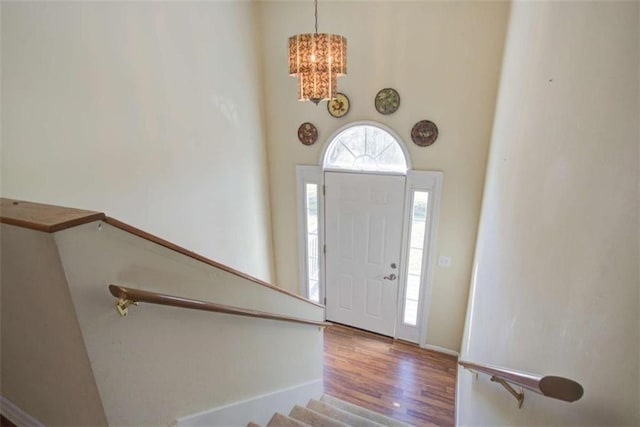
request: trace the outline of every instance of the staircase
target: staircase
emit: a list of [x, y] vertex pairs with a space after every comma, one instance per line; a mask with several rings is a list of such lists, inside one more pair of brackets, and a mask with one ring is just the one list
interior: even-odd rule
[[[288, 416], [276, 412], [269, 422], [265, 427], [307, 427], [311, 426], [332, 427], [377, 427], [381, 426], [404, 427], [409, 427], [409, 425], [353, 404], [346, 402], [325, 394], [320, 400], [311, 399], [305, 408], [296, 404]], [[247, 427], [262, 427], [255, 423], [249, 423]]]
[[[17, 425], [140, 426], [179, 425], [242, 426], [253, 420], [266, 423], [275, 411], [321, 395], [323, 372], [323, 337], [324, 307], [114, 219], [102, 213], [0, 198], [0, 276], [2, 296], [0, 303], [2, 362], [1, 412], [6, 416], [9, 401], [15, 417], [9, 419]], [[232, 422], [215, 421], [230, 413], [239, 420]], [[141, 302], [126, 317], [122, 316], [133, 301]], [[189, 363], [184, 363], [184, 349], [189, 349]], [[290, 364], [287, 360], [301, 360], [305, 363]], [[259, 411], [233, 409], [258, 407]], [[260, 403], [273, 400], [278, 406]]]

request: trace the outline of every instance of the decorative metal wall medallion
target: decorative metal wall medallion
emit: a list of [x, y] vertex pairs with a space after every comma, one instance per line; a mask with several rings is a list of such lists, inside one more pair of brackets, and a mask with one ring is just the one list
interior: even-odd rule
[[312, 123], [306, 122], [302, 123], [298, 129], [298, 138], [302, 144], [307, 145], [312, 145], [317, 141], [318, 137], [318, 132], [316, 127]]
[[378, 92], [375, 98], [375, 107], [378, 112], [385, 115], [391, 114], [395, 112], [399, 108], [400, 102], [400, 98], [399, 94], [395, 89], [391, 88], [384, 88]]
[[436, 140], [438, 136], [438, 129], [436, 125], [432, 122], [428, 120], [423, 120], [416, 123], [413, 127], [411, 131], [411, 138], [414, 143], [419, 146], [424, 147], [432, 145]]
[[348, 112], [350, 107], [350, 103], [349, 99], [345, 94], [338, 92], [335, 97], [327, 102], [327, 109], [330, 115], [334, 117], [339, 118], [345, 116]]

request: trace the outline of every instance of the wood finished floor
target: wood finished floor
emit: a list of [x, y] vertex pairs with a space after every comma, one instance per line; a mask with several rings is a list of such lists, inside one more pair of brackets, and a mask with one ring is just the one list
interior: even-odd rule
[[455, 389], [457, 368], [455, 357], [428, 350], [422, 349], [415, 345], [338, 325], [325, 328], [324, 337], [324, 381], [326, 393], [347, 401], [417, 426], [451, 426], [455, 424]]

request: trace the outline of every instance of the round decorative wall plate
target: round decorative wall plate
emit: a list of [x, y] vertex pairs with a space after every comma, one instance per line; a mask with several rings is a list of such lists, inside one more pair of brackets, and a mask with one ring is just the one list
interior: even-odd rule
[[395, 89], [391, 88], [384, 88], [378, 92], [375, 98], [375, 107], [378, 112], [385, 115], [391, 114], [395, 112], [399, 108], [400, 102], [400, 98], [399, 94]]
[[338, 118], [342, 117], [348, 113], [350, 107], [350, 103], [349, 99], [345, 94], [338, 92], [335, 98], [331, 99], [327, 102], [327, 109], [329, 114], [334, 117]]
[[317, 140], [318, 136], [318, 132], [316, 127], [312, 123], [306, 122], [302, 123], [298, 129], [298, 138], [301, 143], [305, 145], [310, 145], [314, 144]]
[[432, 122], [428, 120], [423, 120], [416, 123], [413, 127], [411, 131], [411, 138], [413, 142], [417, 145], [422, 147], [426, 147], [432, 145], [436, 140], [438, 136], [438, 129], [436, 125]]

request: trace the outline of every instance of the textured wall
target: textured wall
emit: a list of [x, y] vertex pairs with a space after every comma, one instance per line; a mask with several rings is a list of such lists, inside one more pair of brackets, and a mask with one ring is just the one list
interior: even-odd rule
[[[117, 312], [107, 286], [113, 283], [135, 288], [319, 321], [325, 319], [322, 308], [215, 268], [102, 223], [95, 222], [58, 232], [53, 235], [8, 225], [2, 225], [2, 366], [2, 396], [45, 425], [78, 426], [153, 426], [170, 425], [176, 419], [289, 388], [322, 381], [323, 334], [317, 326], [199, 311], [142, 303], [129, 309], [129, 315], [123, 318]], [[245, 425], [256, 414], [246, 412]]]
[[74, 307], [109, 425], [169, 425], [174, 419], [256, 397], [265, 394], [322, 379], [322, 332], [315, 326], [146, 304], [131, 308], [128, 316], [123, 318], [115, 311], [114, 300], [106, 288], [110, 283], [256, 310], [315, 320], [324, 320], [323, 308], [243, 279], [153, 244], [104, 224], [91, 223], [56, 233], [56, 241], [65, 270]]
[[74, 426], [104, 426], [108, 424], [93, 374], [79, 324], [76, 317], [65, 275], [53, 235], [2, 224], [0, 281], [2, 285], [1, 316], [1, 371], [0, 394], [19, 408], [45, 425]]
[[[351, 111], [341, 119], [329, 117], [325, 102], [318, 106], [297, 101], [296, 80], [288, 76], [286, 43], [288, 37], [296, 33], [313, 31], [313, 4], [304, 2], [260, 2], [265, 83], [265, 101], [277, 279], [279, 284], [295, 291], [299, 290], [297, 246], [295, 164], [318, 164], [323, 146], [333, 131], [353, 120], [375, 120], [393, 128], [409, 146], [413, 168], [420, 170], [439, 170], [444, 172], [437, 254], [452, 257], [452, 268], [435, 268], [427, 343], [458, 350], [462, 334], [476, 233], [509, 4], [505, 2], [424, 2], [383, 1], [369, 2], [321, 1], [319, 5], [319, 31], [340, 33], [348, 38], [348, 75], [339, 80], [339, 89], [351, 98]], [[421, 119], [430, 119], [439, 126], [440, 138], [431, 148], [420, 148], [411, 142], [409, 134], [412, 126]], [[384, 117], [374, 109], [374, 95], [383, 87], [395, 87], [401, 95], [401, 106], [395, 114]], [[312, 147], [303, 146], [297, 139], [298, 125], [308, 120], [318, 127], [320, 140]]]
[[272, 280], [272, 252], [266, 154], [261, 106], [260, 66], [256, 50], [257, 28], [254, 5], [248, 2], [2, 2], [1, 34], [2, 150], [2, 193], [5, 197], [99, 210], [209, 257], [266, 280]]
[[520, 411], [511, 396], [485, 377], [475, 382], [469, 372], [460, 372], [458, 383], [458, 424], [465, 425], [639, 425], [640, 341], [638, 249], [639, 67], [640, 11], [638, 2], [516, 2], [512, 7], [476, 253], [474, 277], [461, 358], [550, 375], [566, 376], [580, 382], [586, 390], [583, 399], [571, 404], [528, 393]]

